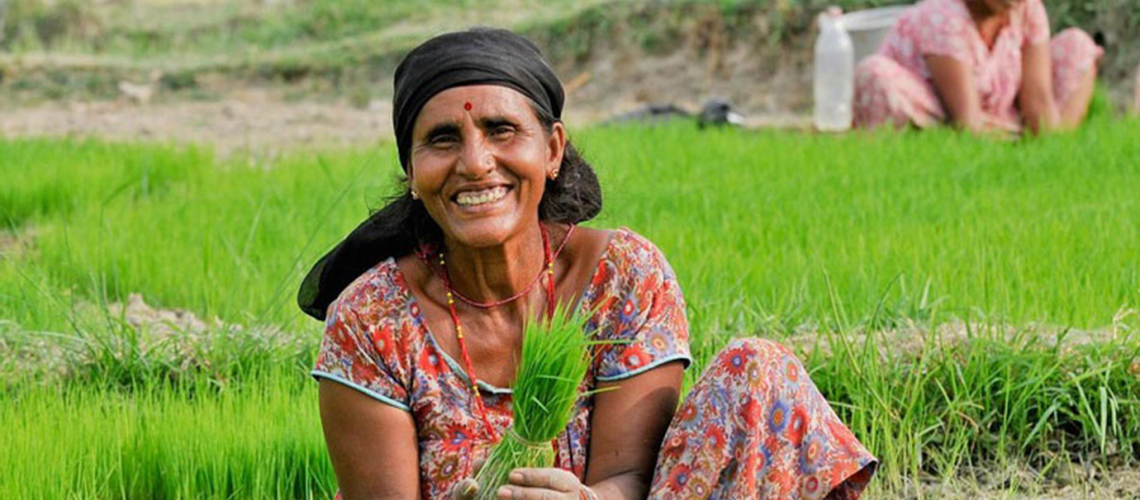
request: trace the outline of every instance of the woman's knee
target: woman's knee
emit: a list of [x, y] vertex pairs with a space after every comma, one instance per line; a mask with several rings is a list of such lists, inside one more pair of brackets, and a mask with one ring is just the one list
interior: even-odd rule
[[1138, 66], [1136, 72], [1134, 93], [1133, 100], [1133, 106], [1132, 111], [1136, 114], [1140, 114], [1140, 66]]
[[1050, 43], [1054, 64], [1069, 62], [1081, 69], [1085, 69], [1089, 66], [1095, 66], [1103, 53], [1103, 49], [1099, 47], [1090, 35], [1081, 29], [1075, 27], [1066, 29], [1056, 34]]
[[743, 356], [742, 361], [746, 364], [757, 362], [763, 365], [770, 361], [781, 359], [792, 354], [788, 348], [779, 343], [772, 340], [752, 337], [753, 338], [740, 338], [732, 341], [719, 353], [718, 358], [727, 357], [731, 361], [735, 361], [734, 357]]
[[856, 93], [873, 91], [884, 92], [895, 80], [894, 75], [898, 73], [901, 67], [898, 63], [886, 56], [875, 54], [866, 58], [857, 65], [855, 72], [855, 82]]
[[889, 57], [876, 54], [864, 59], [857, 67], [855, 74], [855, 91], [853, 107], [855, 126], [866, 128], [887, 124], [902, 126], [917, 118], [907, 111], [914, 106], [907, 106], [907, 102], [914, 99], [922, 100], [923, 82], [921, 78]]
[[1080, 28], [1070, 27], [1057, 33], [1051, 40], [1051, 45], [1056, 46], [1062, 46], [1084, 51], [1094, 51], [1099, 48], [1093, 38], [1086, 32]]
[[784, 380], [797, 382], [803, 378], [804, 370], [802, 363], [789, 348], [773, 340], [757, 338], [742, 338], [734, 340], [718, 353], [710, 369], [712, 378], [732, 386], [737, 386], [750, 392], [757, 391], [766, 392], [779, 389]]

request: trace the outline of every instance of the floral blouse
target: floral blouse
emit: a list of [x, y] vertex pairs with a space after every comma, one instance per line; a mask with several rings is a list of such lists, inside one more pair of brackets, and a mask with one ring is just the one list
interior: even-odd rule
[[[415, 423], [419, 450], [421, 494], [427, 500], [446, 499], [453, 484], [470, 473], [471, 462], [487, 453], [490, 447], [474, 407], [466, 370], [439, 347], [433, 335], [454, 335], [453, 331], [431, 332], [394, 259], [387, 259], [356, 279], [331, 307], [313, 376], [347, 385], [380, 402], [411, 413]], [[582, 385], [585, 390], [600, 382], [621, 380], [673, 361], [691, 364], [684, 302], [676, 276], [660, 251], [649, 241], [627, 229], [614, 231], [588, 285], [578, 300], [577, 309], [590, 316], [586, 328], [597, 333], [598, 339], [620, 341], [599, 346], [591, 369]], [[592, 397], [581, 397], [568, 426], [554, 442], [556, 466], [585, 478], [588, 453]], [[500, 436], [511, 424], [511, 390], [478, 382], [492, 425]]]

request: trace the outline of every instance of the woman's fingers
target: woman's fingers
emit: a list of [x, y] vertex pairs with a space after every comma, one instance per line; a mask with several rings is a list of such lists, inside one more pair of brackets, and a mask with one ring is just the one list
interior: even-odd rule
[[473, 478], [464, 478], [457, 482], [453, 487], [451, 491], [451, 496], [452, 500], [474, 500], [478, 492], [478, 484]]
[[486, 462], [486, 458], [481, 458], [474, 461], [471, 470], [471, 474], [474, 475], [478, 474], [478, 473]]
[[478, 483], [474, 478], [485, 463], [485, 458], [481, 458], [474, 461], [471, 468], [470, 477], [459, 480], [451, 489], [451, 500], [474, 500], [479, 491]]
[[577, 492], [581, 485], [577, 477], [568, 471], [555, 468], [519, 468], [511, 472], [509, 479], [512, 484], [520, 486], [546, 489], [561, 492]]
[[497, 492], [497, 498], [501, 500], [578, 500], [570, 494], [566, 492], [561, 492], [543, 488], [533, 488], [514, 486], [503, 486]]

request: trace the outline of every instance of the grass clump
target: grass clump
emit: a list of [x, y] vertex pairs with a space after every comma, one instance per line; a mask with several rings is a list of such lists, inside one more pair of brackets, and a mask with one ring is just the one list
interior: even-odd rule
[[559, 305], [549, 323], [531, 321], [525, 327], [521, 358], [513, 389], [513, 423], [501, 441], [493, 447], [484, 465], [477, 475], [479, 486], [478, 500], [491, 500], [496, 498], [496, 490], [507, 482], [507, 477], [512, 470], [524, 467], [549, 467], [553, 465], [554, 457], [551, 442], [568, 424], [574, 404], [579, 396], [579, 387], [590, 365], [591, 359], [589, 351], [592, 342], [582, 330], [586, 320], [577, 314], [571, 315]]
[[46, 385], [24, 385], [7, 392], [0, 388], [0, 468], [0, 498], [203, 499], [270, 499], [291, 500], [331, 498], [336, 490], [335, 477], [324, 446], [316, 404], [317, 388], [301, 372], [290, 367], [261, 375], [240, 387], [221, 388], [205, 376], [176, 388], [160, 383], [127, 391], [88, 384]]
[[887, 491], [901, 491], [908, 479], [926, 476], [948, 481], [977, 471], [1012, 465], [1033, 467], [1042, 482], [1056, 479], [1058, 471], [1071, 463], [1092, 462], [1103, 468], [1135, 468], [1140, 459], [1140, 346], [1136, 334], [1135, 318], [1123, 318], [1118, 326], [1093, 338], [1088, 333], [1068, 330], [1052, 332], [992, 323], [946, 322], [940, 320], [905, 331], [829, 331], [797, 341], [813, 380], [840, 417], [882, 463], [877, 482]]

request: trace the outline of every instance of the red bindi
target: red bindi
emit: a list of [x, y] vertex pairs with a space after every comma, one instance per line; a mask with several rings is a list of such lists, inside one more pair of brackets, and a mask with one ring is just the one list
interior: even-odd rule
[[464, 107], [465, 110], [469, 111], [473, 109], [473, 106], [471, 102], [465, 102]]

